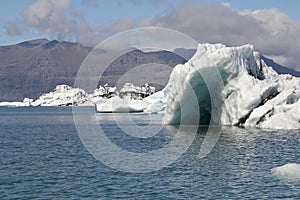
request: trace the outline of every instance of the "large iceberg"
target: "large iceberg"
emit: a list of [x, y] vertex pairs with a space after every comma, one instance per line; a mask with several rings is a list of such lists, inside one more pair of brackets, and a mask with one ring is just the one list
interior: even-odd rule
[[233, 125], [244, 126], [253, 126], [266, 128], [283, 129], [300, 129], [300, 87], [300, 79], [289, 75], [279, 75], [260, 58], [260, 54], [254, 51], [253, 45], [246, 45], [238, 47], [227, 47], [222, 44], [199, 44], [197, 51], [193, 57], [186, 63], [175, 66], [170, 76], [169, 82], [163, 91], [167, 99], [165, 116], [162, 121], [166, 124], [171, 124], [188, 123]]

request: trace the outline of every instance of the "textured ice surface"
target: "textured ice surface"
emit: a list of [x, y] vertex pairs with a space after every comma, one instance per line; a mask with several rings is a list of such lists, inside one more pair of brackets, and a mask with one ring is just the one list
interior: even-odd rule
[[254, 52], [253, 46], [248, 44], [240, 47], [227, 47], [221, 44], [199, 44], [197, 51], [193, 57], [188, 62], [183, 65], [176, 65], [172, 72], [168, 84], [163, 90], [167, 99], [166, 112], [162, 122], [167, 124], [190, 123], [231, 125], [248, 126], [254, 126], [275, 129], [300, 129], [300, 108], [299, 104], [300, 92], [300, 79], [287, 75], [279, 75], [270, 67], [265, 64], [258, 52]]
[[79, 88], [73, 88], [67, 85], [57, 85], [53, 92], [46, 93], [42, 95], [30, 105], [35, 106], [62, 106], [81, 105], [87, 102], [87, 100], [88, 94], [83, 90]]
[[114, 96], [114, 97], [107, 99], [106, 98], [103, 102], [99, 103], [96, 104], [96, 110], [99, 112], [106, 112], [119, 113], [138, 112], [143, 112], [143, 110], [149, 105], [141, 100], [126, 100], [122, 99], [118, 96]]

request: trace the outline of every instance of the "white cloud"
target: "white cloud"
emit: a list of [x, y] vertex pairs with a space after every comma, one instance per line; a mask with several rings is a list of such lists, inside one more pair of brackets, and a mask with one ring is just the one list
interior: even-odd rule
[[30, 5], [23, 13], [24, 16], [28, 25], [33, 26], [43, 26], [50, 23], [56, 22], [64, 16], [64, 12], [68, 9], [70, 4], [68, 0], [62, 0], [58, 1], [54, 0], [37, 0], [37, 1]]
[[[101, 34], [106, 32], [99, 28], [101, 27], [94, 27], [89, 25], [84, 19], [84, 15], [81, 11], [72, 9], [69, 0], [36, 0], [23, 11], [22, 16], [23, 16], [22, 20], [7, 23], [6, 28], [6, 32], [10, 35], [18, 35], [22, 34], [22, 31], [25, 31], [31, 28], [35, 28], [43, 34], [47, 34], [59, 40], [65, 40], [78, 41], [90, 46], [95, 45], [95, 42], [98, 42], [105, 37]], [[82, 1], [82, 4], [86, 4], [86, 1]], [[28, 27], [24, 27], [25, 24]]]
[[12, 21], [14, 22], [9, 22], [5, 25], [6, 33], [9, 35], [15, 36], [23, 34], [22, 33], [22, 29], [25, 27], [22, 27], [18, 24], [21, 24], [17, 21]]
[[[215, 43], [220, 42], [229, 45], [241, 45], [247, 43], [252, 43], [258, 51], [280, 63], [300, 71], [300, 66], [298, 59], [300, 52], [300, 41], [299, 37], [300, 29], [300, 21], [292, 19], [289, 16], [277, 9], [254, 10], [256, 11], [246, 10], [240, 11], [232, 8], [229, 3], [217, 4], [209, 4], [192, 2], [178, 5], [169, 12], [137, 21], [127, 17], [123, 18], [107, 27], [98, 27], [92, 26], [85, 21], [84, 16], [80, 11], [72, 10], [69, 0], [37, 0], [23, 11], [23, 22], [18, 21], [6, 23], [7, 33], [12, 35], [21, 34], [24, 24], [29, 28], [34, 28], [38, 30], [42, 33], [50, 34], [60, 40], [76, 40], [86, 45], [95, 45], [102, 40], [111, 35], [121, 31], [137, 27], [150, 26], [156, 26], [174, 29], [188, 35], [202, 43], [206, 42]], [[133, 3], [142, 3], [139, 1], [133, 0]], [[158, 0], [152, 0], [158, 3]]]
[[300, 41], [299, 37], [300, 29], [300, 21], [292, 19], [289, 16], [277, 9], [269, 9], [252, 11], [248, 10], [240, 11], [231, 8], [229, 4], [204, 4], [190, 3], [188, 4], [182, 4], [178, 6], [169, 13], [164, 14], [139, 22], [139, 25], [158, 26], [172, 28], [182, 32], [192, 37], [201, 43], [206, 42], [215, 43], [220, 42], [229, 45], [241, 45], [247, 43], [252, 43], [258, 51], [280, 63], [300, 71], [300, 66], [298, 59], [300, 52]]
[[231, 8], [231, 7], [230, 3], [226, 2], [222, 2], [222, 5], [226, 7]]
[[259, 35], [259, 39], [254, 38], [253, 42], [258, 49], [262, 51], [267, 55], [273, 58], [277, 61], [285, 65], [296, 68], [300, 71], [300, 65], [298, 61], [298, 56], [300, 53], [300, 40], [299, 36], [300, 30], [300, 21], [295, 20], [290, 18], [289, 16], [277, 9], [273, 8], [274, 9], [269, 9], [243, 12], [245, 11], [238, 12], [243, 16], [252, 18], [258, 22], [259, 26], [266, 30], [261, 34]]

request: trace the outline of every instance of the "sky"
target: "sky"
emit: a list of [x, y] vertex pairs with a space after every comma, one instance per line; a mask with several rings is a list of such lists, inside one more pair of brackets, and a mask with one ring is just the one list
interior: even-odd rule
[[300, 53], [300, 14], [298, 10], [300, 6], [299, 0], [229, 0], [131, 0], [15, 0], [3, 0], [0, 9], [0, 46], [14, 44], [32, 39], [43, 38], [61, 40], [81, 43], [88, 46], [94, 46], [105, 39], [122, 31], [140, 27], [164, 27], [179, 31], [193, 38], [200, 43], [223, 43], [230, 46], [253, 44], [256, 50], [269, 57], [281, 64], [300, 71], [300, 64], [298, 60]]

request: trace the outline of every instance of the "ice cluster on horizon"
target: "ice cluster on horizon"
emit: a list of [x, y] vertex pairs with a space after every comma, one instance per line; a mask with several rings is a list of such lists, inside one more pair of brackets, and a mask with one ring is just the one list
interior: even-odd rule
[[31, 103], [31, 106], [75, 106], [84, 104], [87, 100], [88, 94], [83, 90], [79, 88], [73, 88], [67, 85], [57, 85], [54, 91], [41, 95], [39, 98]]
[[31, 105], [33, 101], [33, 99], [28, 99], [30, 98], [25, 97], [22, 102], [0, 102], [0, 106], [13, 107], [24, 107], [31, 106]]
[[245, 45], [237, 47], [227, 47], [222, 44], [200, 44], [194, 56], [184, 64], [176, 65], [171, 73], [168, 84], [163, 90], [155, 93], [155, 88], [148, 85], [138, 86], [128, 83], [118, 92], [116, 87], [105, 85], [98, 88], [90, 95], [83, 90], [65, 85], [58, 85], [53, 92], [44, 94], [34, 101], [26, 97], [23, 102], [1, 102], [0, 106], [66, 106], [95, 105], [98, 112], [131, 112], [164, 113], [163, 124], [213, 124], [243, 126], [247, 126], [276, 129], [300, 129], [300, 79], [289, 75], [279, 75], [261, 59], [260, 53], [254, 51], [253, 45]]
[[[121, 101], [124, 101], [127, 105], [127, 102], [131, 102], [133, 109], [137, 109], [134, 107], [140, 107], [137, 102], [142, 101], [147, 102], [147, 97], [155, 92], [155, 88], [146, 84], [143, 86], [136, 86], [131, 83], [126, 83], [120, 91], [119, 93], [116, 87], [111, 87], [107, 84], [100, 86], [96, 89], [90, 94], [79, 88], [74, 88], [70, 86], [66, 85], [57, 85], [54, 90], [48, 93], [42, 94], [39, 98], [35, 100], [27, 98], [24, 98], [23, 102], [0, 102], [0, 106], [9, 106], [13, 107], [28, 106], [94, 106], [94, 104], [102, 104], [106, 102], [106, 106], [108, 106], [110, 101], [118, 100], [118, 104], [121, 104]], [[105, 110], [107, 111], [111, 109], [107, 107]], [[117, 102], [114, 103], [117, 105]]]
[[[131, 83], [126, 83], [121, 90], [110, 98], [100, 97], [98, 96], [91, 99], [91, 100], [96, 106], [96, 110], [99, 112], [112, 112], [112, 113], [116, 112], [120, 113], [125, 112], [125, 113], [130, 112], [151, 112], [162, 111], [163, 102], [158, 109], [154, 108], [155, 104], [154, 99], [159, 99], [156, 101], [160, 102], [162, 95], [156, 98], [157, 94], [153, 95], [155, 91], [155, 88], [150, 86], [147, 83], [143, 86], [136, 86]], [[159, 94], [163, 92], [158, 92]]]

